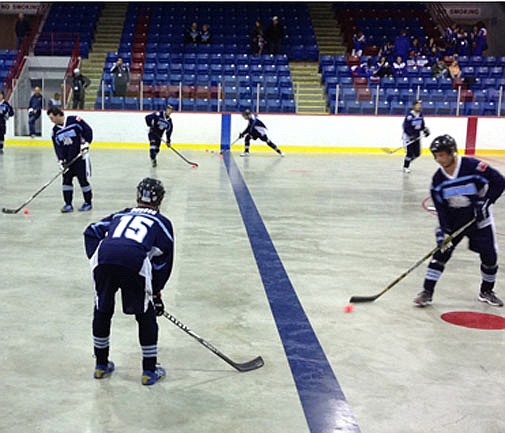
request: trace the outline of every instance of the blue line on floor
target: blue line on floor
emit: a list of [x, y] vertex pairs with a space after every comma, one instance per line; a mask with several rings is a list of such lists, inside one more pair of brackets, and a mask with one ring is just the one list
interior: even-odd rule
[[234, 192], [271, 308], [297, 388], [309, 428], [311, 433], [333, 433], [337, 431], [344, 433], [359, 433], [360, 430], [330, 365], [298, 298], [243, 178], [235, 161], [229, 152], [223, 152], [223, 158]]

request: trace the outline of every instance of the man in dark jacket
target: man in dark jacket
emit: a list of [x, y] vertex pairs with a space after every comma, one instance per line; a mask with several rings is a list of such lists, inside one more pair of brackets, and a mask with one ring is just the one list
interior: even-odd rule
[[80, 110], [84, 109], [85, 95], [85, 90], [91, 83], [89, 79], [81, 74], [79, 69], [77, 67], [73, 72], [73, 78], [72, 82], [73, 90], [73, 109], [79, 108]]
[[25, 18], [24, 14], [20, 13], [16, 22], [15, 29], [17, 42], [16, 45], [16, 49], [20, 49], [19, 48], [23, 41], [26, 35], [30, 34], [31, 28], [29, 23]]
[[284, 29], [282, 25], [281, 25], [277, 16], [274, 16], [271, 23], [266, 32], [266, 38], [271, 54], [279, 54], [281, 50], [281, 43], [284, 36]]

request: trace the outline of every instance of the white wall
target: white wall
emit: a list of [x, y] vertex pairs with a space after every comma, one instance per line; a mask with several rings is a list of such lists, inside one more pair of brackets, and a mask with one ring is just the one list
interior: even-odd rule
[[[283, 148], [330, 148], [334, 150], [350, 148], [363, 149], [387, 147], [394, 148], [401, 146], [401, 140], [403, 116], [304, 115], [260, 114], [260, 118], [268, 127], [270, 139]], [[94, 129], [94, 141], [98, 143], [108, 143], [112, 145], [147, 144], [147, 126], [144, 120], [146, 112], [102, 112], [98, 111], [80, 112], [65, 111], [67, 115], [81, 115]], [[172, 143], [183, 145], [219, 145], [221, 141], [221, 114], [203, 113], [182, 113], [174, 112], [172, 116], [174, 124]], [[495, 118], [480, 117], [478, 123], [477, 150], [505, 150], [505, 117]], [[460, 148], [464, 148], [467, 128], [467, 117], [431, 117], [427, 116], [425, 121], [431, 132], [431, 138], [443, 134], [450, 134], [455, 138]], [[231, 116], [231, 140], [233, 141], [246, 126], [246, 122], [238, 113]], [[43, 114], [43, 138], [50, 139], [52, 125], [45, 114]], [[7, 139], [13, 139], [13, 131], [12, 119], [9, 119]]]

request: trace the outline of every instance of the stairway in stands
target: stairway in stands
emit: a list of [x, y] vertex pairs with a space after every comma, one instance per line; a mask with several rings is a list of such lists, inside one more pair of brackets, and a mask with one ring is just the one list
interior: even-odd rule
[[123, 26], [127, 11], [128, 3], [118, 2], [112, 3], [105, 3], [100, 17], [98, 21], [93, 44], [88, 58], [82, 60], [81, 67], [81, 72], [92, 81], [86, 92], [86, 96], [85, 109], [90, 110], [94, 108], [97, 93], [99, 89], [105, 61], [108, 52], [113, 52], [117, 51], [121, 38]]
[[333, 8], [331, 3], [308, 3], [313, 28], [315, 33], [320, 55], [344, 55], [346, 51], [346, 47], [344, 41], [343, 36], [337, 22]]

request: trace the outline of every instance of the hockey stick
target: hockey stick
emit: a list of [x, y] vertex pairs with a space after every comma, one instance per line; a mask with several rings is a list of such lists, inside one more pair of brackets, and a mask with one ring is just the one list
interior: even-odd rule
[[38, 190], [28, 199], [21, 205], [17, 208], [13, 209], [9, 208], [2, 208], [3, 213], [11, 214], [15, 214], [17, 213], [34, 199], [51, 184], [60, 176], [63, 174], [65, 174], [73, 163], [83, 156], [83, 152], [81, 152], [77, 155], [67, 164], [50, 180], [45, 184]]
[[352, 296], [349, 301], [351, 303], [361, 303], [372, 302], [374, 301], [388, 291], [420, 265], [429, 258], [437, 251], [451, 243], [453, 239], [457, 237], [477, 220], [473, 219], [470, 221], [444, 240], [443, 245], [439, 247], [438, 246], [433, 249], [397, 278], [379, 293], [375, 295], [371, 296]]
[[394, 149], [386, 148], [382, 148], [380, 149], [389, 154], [393, 154], [411, 144], [419, 140], [422, 137], [419, 137], [415, 139], [408, 142], [401, 146]]
[[259, 356], [247, 362], [243, 363], [239, 363], [235, 362], [229, 358], [208, 342], [191, 330], [169, 313], [166, 310], [162, 315], [182, 330], [194, 338], [204, 346], [222, 359], [230, 365], [240, 372], [246, 372], [254, 370], [259, 368], [263, 366], [264, 362], [261, 356]]
[[174, 152], [182, 159], [187, 163], [192, 166], [197, 167], [199, 166], [199, 164], [195, 162], [193, 162], [184, 157], [181, 153], [174, 148], [173, 148], [171, 144], [168, 144], [164, 139], [163, 141], [167, 146], [169, 148]]

